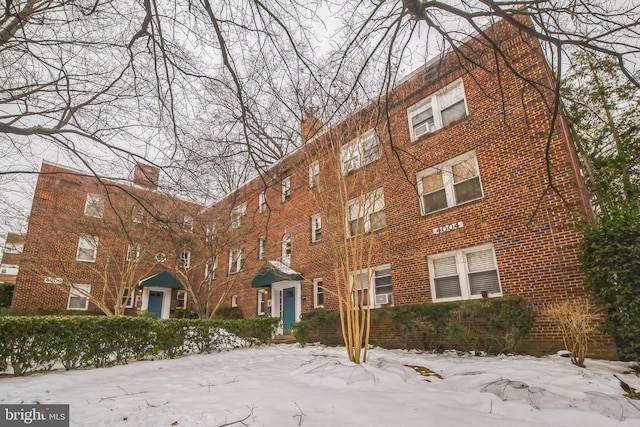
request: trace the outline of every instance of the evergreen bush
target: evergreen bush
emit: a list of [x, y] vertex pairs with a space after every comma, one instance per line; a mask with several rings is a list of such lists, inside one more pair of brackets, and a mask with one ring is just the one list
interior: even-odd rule
[[[535, 311], [521, 297], [507, 297], [431, 304], [408, 305], [375, 309], [371, 311], [372, 322], [380, 323], [386, 320], [402, 340], [406, 349], [413, 346], [423, 350], [440, 350], [445, 343], [458, 349], [466, 351], [484, 351], [494, 354], [517, 351], [518, 345], [532, 328], [535, 318]], [[333, 338], [329, 336], [340, 330], [340, 319], [338, 311], [318, 310], [304, 314], [301, 321], [294, 324], [294, 335], [302, 345], [314, 338], [324, 342]], [[371, 343], [376, 344], [375, 337]]]
[[11, 283], [5, 282], [0, 282], [0, 308], [9, 308], [11, 305], [12, 298], [15, 285]]
[[194, 352], [209, 352], [216, 349], [238, 347], [263, 343], [271, 338], [280, 319], [274, 318], [263, 318], [232, 320], [176, 319], [158, 320], [142, 317], [120, 316], [0, 316], [0, 368], [12, 367], [14, 375], [23, 375], [30, 371], [50, 369], [58, 363], [68, 369], [109, 366], [152, 357], [175, 357]]
[[615, 338], [620, 358], [627, 361], [640, 361], [640, 215], [632, 210], [618, 212], [608, 218], [602, 218], [597, 226], [585, 229], [581, 256], [581, 260], [586, 279], [586, 285], [592, 296], [594, 301], [606, 307], [611, 322], [604, 329]]

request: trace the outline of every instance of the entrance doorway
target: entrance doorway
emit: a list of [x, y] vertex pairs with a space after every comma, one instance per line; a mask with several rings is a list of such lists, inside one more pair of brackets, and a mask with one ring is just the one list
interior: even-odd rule
[[164, 293], [160, 291], [150, 291], [149, 294], [148, 307], [148, 311], [153, 313], [155, 319], [159, 319], [161, 317], [164, 297]]
[[295, 287], [291, 287], [282, 290], [283, 295], [282, 300], [282, 313], [283, 327], [284, 333], [289, 333], [295, 320]]

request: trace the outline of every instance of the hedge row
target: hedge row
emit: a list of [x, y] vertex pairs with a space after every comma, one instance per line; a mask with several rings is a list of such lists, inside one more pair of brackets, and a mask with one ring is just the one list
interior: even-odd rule
[[[389, 334], [393, 334], [398, 347], [426, 350], [438, 350], [446, 347], [466, 351], [483, 351], [493, 354], [515, 352], [519, 344], [531, 329], [535, 320], [535, 313], [520, 296], [502, 298], [470, 300], [466, 301], [432, 304], [408, 305], [371, 310], [371, 319], [372, 327], [369, 344], [389, 347]], [[294, 336], [303, 344], [311, 340], [326, 342], [340, 330], [339, 312], [319, 310], [303, 315], [301, 322], [294, 324]]]
[[220, 320], [180, 319], [158, 320], [130, 316], [108, 317], [46, 316], [40, 317], [9, 316], [0, 318], [0, 370], [6, 370], [10, 365], [14, 375], [19, 376], [31, 371], [51, 369], [55, 364], [61, 364], [67, 369], [108, 366], [118, 364], [125, 364], [129, 361], [158, 357], [172, 358], [189, 353], [202, 353], [224, 348], [242, 347], [261, 343], [271, 338], [279, 321], [277, 318], [260, 318], [236, 320]]

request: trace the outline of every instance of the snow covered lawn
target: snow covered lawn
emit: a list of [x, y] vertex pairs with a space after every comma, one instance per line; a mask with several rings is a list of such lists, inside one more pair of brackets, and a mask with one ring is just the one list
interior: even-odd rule
[[[640, 378], [629, 371], [630, 363], [586, 360], [587, 368], [574, 367], [567, 359], [555, 355], [543, 358], [525, 356], [485, 357], [459, 356], [452, 353], [440, 355], [378, 349], [369, 350], [369, 363], [360, 366], [349, 363], [344, 349], [319, 346], [271, 345], [168, 360], [144, 361], [108, 368], [36, 374], [20, 378], [0, 378], [0, 403], [70, 404], [70, 414], [72, 426], [263, 426], [475, 426], [640, 426], [640, 401], [626, 399], [615, 375], [640, 391]], [[425, 376], [405, 365], [423, 366], [440, 375]]]

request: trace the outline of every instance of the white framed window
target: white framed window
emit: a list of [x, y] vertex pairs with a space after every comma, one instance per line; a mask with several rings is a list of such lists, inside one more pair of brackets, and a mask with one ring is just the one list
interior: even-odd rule
[[17, 265], [11, 265], [5, 264], [0, 266], [0, 274], [15, 275], [17, 275], [19, 271], [19, 266]]
[[380, 155], [378, 136], [374, 128], [346, 144], [341, 149], [341, 161], [343, 174], [347, 174], [379, 159]]
[[138, 244], [128, 244], [127, 247], [126, 257], [126, 261], [137, 261], [139, 260], [140, 252], [140, 245]]
[[259, 238], [258, 245], [258, 259], [261, 260], [265, 259], [266, 255], [266, 239], [264, 238]]
[[193, 232], [194, 219], [193, 218], [189, 216], [185, 216], [183, 220], [183, 231], [186, 232]]
[[209, 243], [215, 240], [217, 236], [217, 232], [216, 225], [214, 224], [206, 224], [205, 229], [205, 243]]
[[319, 161], [315, 161], [309, 165], [309, 187], [311, 188], [315, 187], [319, 184], [320, 176], [320, 168]]
[[144, 222], [145, 212], [144, 208], [142, 206], [138, 205], [134, 205], [132, 209], [132, 222], [135, 223], [141, 224]]
[[292, 178], [288, 177], [282, 180], [281, 187], [281, 191], [282, 201], [284, 202], [290, 199], [291, 197], [291, 179]]
[[282, 236], [282, 245], [281, 262], [289, 267], [291, 263], [292, 245], [291, 235], [287, 233]]
[[347, 218], [348, 226], [347, 230], [349, 236], [354, 236], [358, 234], [366, 233], [386, 227], [386, 219], [384, 195], [382, 187], [378, 189], [354, 199], [350, 200], [348, 206]]
[[260, 213], [264, 213], [266, 210], [267, 205], [266, 198], [266, 192], [264, 191], [260, 193], [259, 192], [258, 208], [258, 212]]
[[24, 244], [20, 243], [7, 242], [4, 248], [4, 252], [8, 254], [20, 254], [23, 252], [24, 248]]
[[244, 249], [242, 248], [237, 248], [230, 251], [229, 256], [229, 274], [234, 274], [240, 271], [244, 268], [244, 260], [245, 262]]
[[420, 137], [448, 125], [452, 122], [464, 117], [468, 114], [466, 104], [464, 88], [462, 80], [458, 80], [445, 88], [420, 101], [412, 106], [408, 110], [408, 117], [411, 141], [415, 141]]
[[205, 264], [204, 279], [208, 281], [209, 280], [213, 280], [217, 278], [217, 270], [218, 266], [217, 257], [211, 257], [213, 258], [209, 258]]
[[129, 308], [133, 308], [134, 302], [134, 294], [130, 288], [124, 288], [123, 293], [121, 301], [121, 307]]
[[437, 302], [477, 298], [481, 298], [485, 296], [501, 296], [502, 294], [493, 245], [489, 244], [439, 254], [428, 257], [431, 289], [433, 301]]
[[104, 198], [98, 194], [88, 193], [86, 199], [84, 211], [84, 215], [99, 218], [103, 217], [105, 203]]
[[242, 217], [246, 215], [246, 203], [240, 205], [233, 208], [230, 215], [231, 224], [231, 228], [238, 228], [241, 226], [242, 222]]
[[238, 307], [238, 295], [232, 295], [231, 300], [231, 307]]
[[89, 262], [95, 262], [97, 253], [98, 242], [98, 238], [99, 237], [95, 236], [84, 235], [79, 237], [79, 239], [76, 257], [76, 261]]
[[257, 291], [257, 315], [263, 315], [267, 314], [269, 293], [266, 289], [261, 289]]
[[89, 297], [91, 290], [91, 285], [85, 284], [73, 284], [70, 289], [68, 301], [67, 309], [72, 310], [87, 310], [89, 303]]
[[318, 214], [311, 216], [311, 241], [315, 243], [321, 241], [322, 237], [322, 235], [321, 214]]
[[474, 150], [457, 157], [434, 167], [427, 169], [416, 174], [418, 191], [420, 195], [420, 203], [422, 215], [425, 215], [478, 199], [482, 198], [483, 194], [477, 159]]
[[187, 269], [191, 268], [190, 267], [190, 262], [191, 252], [189, 251], [182, 251], [180, 255], [180, 268]]
[[324, 308], [324, 299], [323, 282], [323, 278], [318, 278], [313, 280], [313, 286], [314, 304], [314, 308]]
[[184, 290], [178, 290], [176, 294], [176, 309], [178, 309], [183, 310], [187, 308], [187, 292]]
[[350, 274], [350, 284], [352, 291], [352, 298], [355, 305], [358, 301], [364, 306], [370, 306], [374, 308], [393, 305], [393, 294], [391, 274], [391, 266], [388, 264], [378, 266], [362, 270]]

